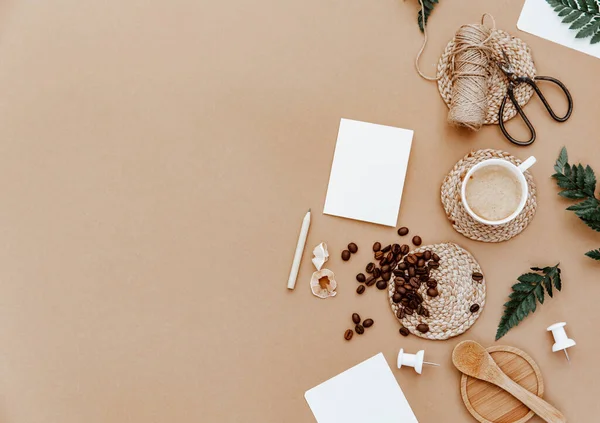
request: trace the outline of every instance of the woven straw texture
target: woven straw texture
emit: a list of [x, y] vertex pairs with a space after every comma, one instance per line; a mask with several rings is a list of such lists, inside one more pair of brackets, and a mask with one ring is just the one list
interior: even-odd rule
[[[431, 270], [431, 278], [437, 280], [439, 296], [432, 298], [426, 294], [427, 287], [424, 283], [418, 291], [423, 297], [424, 301], [422, 305], [430, 311], [430, 317], [419, 316], [415, 313], [398, 320], [414, 335], [425, 339], [436, 340], [445, 340], [460, 335], [469, 329], [479, 317], [485, 305], [486, 289], [485, 277], [481, 282], [477, 282], [472, 279], [472, 274], [476, 272], [483, 273], [479, 265], [471, 254], [454, 243], [445, 243], [418, 248], [410, 253], [416, 253], [428, 250], [439, 255], [440, 259], [440, 268]], [[395, 277], [391, 278], [388, 288], [389, 299], [393, 313], [396, 317], [400, 306], [392, 301], [392, 297], [395, 291]], [[415, 327], [422, 323], [429, 325], [428, 333], [420, 333]], [[480, 304], [480, 309], [475, 313], [470, 313], [470, 307], [474, 304]]]
[[470, 153], [458, 162], [446, 177], [441, 188], [441, 200], [447, 216], [456, 231], [470, 239], [485, 242], [501, 242], [509, 240], [523, 231], [533, 219], [537, 208], [536, 193], [536, 186], [530, 172], [526, 171], [524, 175], [528, 183], [529, 191], [528, 199], [522, 212], [513, 220], [505, 225], [493, 226], [484, 225], [474, 220], [465, 210], [460, 195], [462, 183], [466, 174], [472, 166], [487, 159], [498, 158], [506, 160], [518, 166], [522, 162], [508, 153], [498, 150], [487, 149]]
[[[534, 78], [536, 71], [530, 48], [521, 40], [501, 30], [493, 29], [489, 44], [493, 51], [493, 56], [488, 65], [489, 77], [488, 76], [487, 112], [484, 124], [499, 124], [498, 116], [500, 107], [507, 90], [507, 79], [494, 61], [502, 59], [502, 48], [506, 53], [518, 76], [528, 76]], [[452, 97], [452, 63], [453, 51], [455, 43], [453, 39], [448, 44], [438, 63], [438, 88], [441, 96], [449, 108]], [[515, 90], [515, 95], [520, 105], [524, 106], [532, 96], [534, 92], [533, 88], [526, 84], [520, 84]], [[504, 122], [515, 116], [517, 112], [512, 103], [508, 100], [504, 114]]]

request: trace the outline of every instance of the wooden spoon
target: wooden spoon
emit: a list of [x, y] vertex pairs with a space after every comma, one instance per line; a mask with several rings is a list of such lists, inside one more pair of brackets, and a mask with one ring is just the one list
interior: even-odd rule
[[519, 400], [528, 407], [535, 413], [547, 422], [552, 423], [566, 423], [567, 421], [562, 413], [544, 400], [522, 387], [507, 376], [499, 367], [487, 351], [479, 343], [472, 341], [465, 341], [458, 344], [453, 351], [452, 358], [453, 363], [458, 370], [467, 375], [493, 384], [505, 390]]

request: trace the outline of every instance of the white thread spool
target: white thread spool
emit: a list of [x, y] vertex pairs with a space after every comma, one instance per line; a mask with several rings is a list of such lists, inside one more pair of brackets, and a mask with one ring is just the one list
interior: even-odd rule
[[555, 342], [552, 348], [553, 353], [562, 350], [565, 354], [568, 361], [570, 360], [567, 349], [572, 347], [576, 345], [576, 342], [568, 337], [565, 330], [566, 322], [561, 322], [554, 324], [547, 328], [547, 331], [551, 331], [553, 335]]
[[402, 366], [413, 367], [418, 374], [422, 374], [422, 369], [424, 364], [435, 366], [439, 366], [439, 364], [427, 362], [424, 361], [424, 350], [420, 350], [415, 354], [404, 353], [404, 349], [400, 349], [398, 357], [397, 364], [398, 369], [402, 369]]

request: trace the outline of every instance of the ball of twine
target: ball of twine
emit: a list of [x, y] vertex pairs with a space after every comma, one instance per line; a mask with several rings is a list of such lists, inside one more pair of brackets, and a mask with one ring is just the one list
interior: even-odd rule
[[479, 130], [484, 123], [487, 110], [487, 98], [488, 64], [490, 49], [487, 44], [491, 37], [491, 30], [482, 24], [480, 25], [464, 25], [457, 32], [455, 36], [455, 43], [451, 61], [452, 98], [448, 115], [448, 122], [456, 126], [466, 127], [472, 130]]

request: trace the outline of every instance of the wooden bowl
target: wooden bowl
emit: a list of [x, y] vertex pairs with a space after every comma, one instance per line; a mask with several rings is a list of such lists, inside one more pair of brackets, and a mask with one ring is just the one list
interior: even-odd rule
[[[461, 395], [466, 407], [476, 420], [482, 423], [525, 423], [534, 416], [533, 412], [510, 394], [498, 387], [487, 382], [470, 377], [463, 374], [461, 380]], [[544, 387], [542, 377], [539, 368], [532, 358], [524, 352], [516, 348], [507, 346], [494, 346], [486, 349], [504, 372], [517, 383], [538, 396], [543, 397]]]

